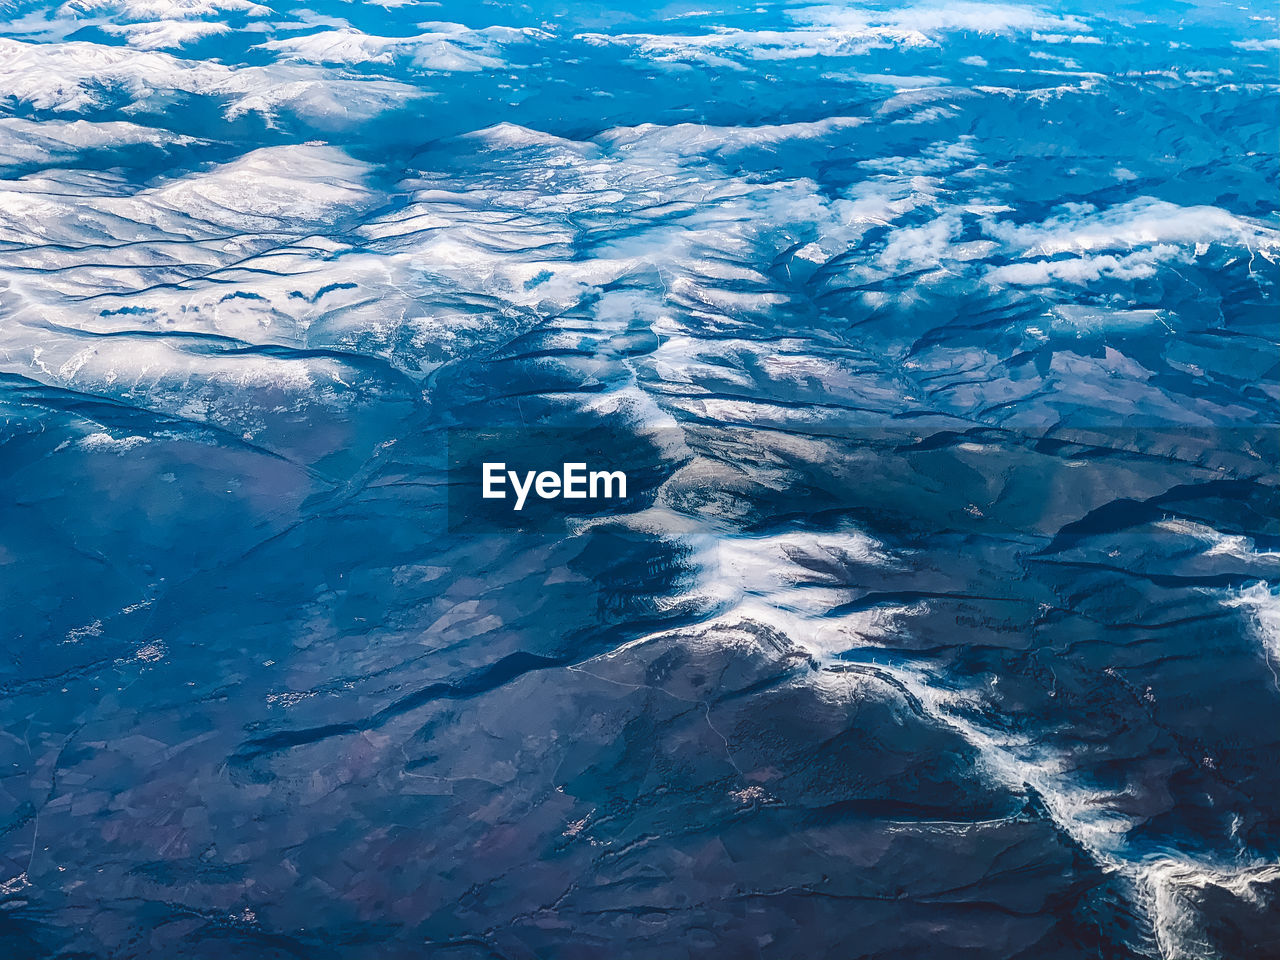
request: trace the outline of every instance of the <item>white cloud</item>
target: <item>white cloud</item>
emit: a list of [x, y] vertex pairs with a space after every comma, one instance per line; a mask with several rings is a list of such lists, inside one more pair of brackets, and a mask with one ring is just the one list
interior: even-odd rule
[[1090, 29], [1079, 17], [1050, 15], [1029, 7], [1006, 4], [961, 2], [947, 5], [924, 5], [880, 11], [834, 6], [803, 7], [789, 14], [798, 26], [781, 30], [750, 30], [720, 27], [709, 33], [681, 35], [649, 34], [582, 34], [580, 39], [596, 44], [632, 46], [639, 54], [659, 60], [690, 60], [719, 65], [732, 65], [732, 56], [763, 60], [827, 56], [857, 56], [878, 48], [931, 46], [953, 33], [1008, 34], [1044, 30], [1070, 30], [1081, 36]]
[[991, 269], [987, 275], [990, 282], [1040, 286], [1059, 284], [1086, 285], [1102, 279], [1135, 280], [1153, 276], [1162, 264], [1192, 261], [1215, 242], [1274, 259], [1280, 252], [1280, 232], [1262, 223], [1209, 206], [1183, 207], [1147, 196], [1102, 211], [1083, 204], [1066, 205], [1058, 215], [1032, 225], [988, 221], [984, 232], [1020, 260]]
[[1101, 39], [1095, 36], [1077, 34], [1073, 35], [1059, 34], [1043, 34], [1034, 31], [1031, 37], [1032, 41], [1053, 44], [1092, 44], [1096, 45], [1104, 43]]
[[1252, 39], [1244, 41], [1233, 41], [1233, 46], [1246, 51], [1255, 52], [1262, 52], [1274, 50], [1280, 50], [1280, 38], [1269, 38], [1261, 40], [1257, 39]]
[[1102, 211], [1085, 204], [1066, 204], [1059, 214], [1039, 223], [1020, 225], [999, 222], [988, 227], [989, 235], [1026, 256], [1051, 256], [1059, 253], [1122, 249], [1166, 244], [1187, 246], [1199, 243], [1222, 242], [1268, 250], [1276, 249], [1277, 231], [1258, 222], [1209, 206], [1185, 207], [1148, 197], [1143, 197]]
[[1125, 255], [1108, 254], [1053, 261], [1041, 260], [1024, 263], [1015, 263], [992, 268], [987, 273], [987, 279], [993, 283], [1027, 286], [1046, 286], [1063, 283], [1078, 285], [1086, 285], [1102, 279], [1133, 280], [1154, 276], [1159, 262], [1177, 259], [1183, 253], [1179, 248], [1167, 245], [1148, 251]]
[[97, 432], [85, 436], [79, 441], [79, 445], [84, 449], [97, 452], [108, 452], [118, 454], [123, 454], [151, 441], [148, 437], [133, 435], [117, 439], [105, 432]]

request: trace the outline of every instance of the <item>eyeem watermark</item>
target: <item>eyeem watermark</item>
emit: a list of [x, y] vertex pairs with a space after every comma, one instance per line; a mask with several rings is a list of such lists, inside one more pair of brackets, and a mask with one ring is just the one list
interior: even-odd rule
[[461, 533], [553, 532], [564, 529], [565, 522], [623, 515], [648, 508], [665, 480], [680, 466], [652, 437], [638, 434], [624, 422], [601, 418], [567, 426], [547, 427], [451, 428], [448, 432], [448, 520], [451, 531]]
[[679, 433], [641, 432], [625, 420], [602, 418], [568, 426], [448, 428], [448, 530], [459, 535], [524, 533], [561, 535], [581, 524], [642, 513], [660, 501], [664, 511], [754, 524], [762, 530], [781, 519], [822, 514], [870, 526], [910, 531], [1015, 531], [1052, 539], [1057, 544], [1159, 521], [1181, 509], [1194, 518], [1197, 503], [1211, 498], [1234, 502], [1240, 517], [1274, 515], [1276, 465], [1280, 460], [1280, 428], [1275, 425], [1191, 429], [1179, 424], [1154, 423], [1132, 426], [1052, 424], [1038, 431], [985, 427], [954, 428], [924, 421], [824, 431], [802, 445], [793, 441], [796, 430], [699, 422], [678, 428]]
[[508, 499], [508, 484], [514, 494], [512, 510], [523, 511], [531, 490], [540, 500], [571, 499], [625, 499], [627, 495], [627, 476], [623, 470], [596, 470], [588, 472], [586, 462], [563, 462], [560, 472], [527, 470], [522, 474], [516, 470], [508, 470], [506, 462], [484, 462], [482, 469], [482, 495], [484, 499]]

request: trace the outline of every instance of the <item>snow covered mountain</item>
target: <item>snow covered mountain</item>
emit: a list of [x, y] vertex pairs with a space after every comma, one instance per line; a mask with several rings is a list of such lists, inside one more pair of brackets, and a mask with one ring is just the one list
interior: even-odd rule
[[[1277, 17], [1270, 5], [1197, 2], [629, 5], [388, 0], [298, 6], [241, 0], [6, 2], [0, 33], [0, 248], [0, 956], [8, 958], [924, 958], [1241, 958], [1280, 956], [1280, 385]], [[544, 436], [634, 471], [627, 506], [556, 518], [533, 532], [488, 529], [451, 503], [450, 438]]]

